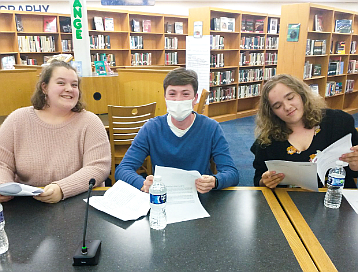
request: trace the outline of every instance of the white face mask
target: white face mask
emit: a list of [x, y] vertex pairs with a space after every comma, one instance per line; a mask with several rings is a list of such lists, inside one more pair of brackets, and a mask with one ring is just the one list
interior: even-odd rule
[[187, 100], [177, 101], [169, 100], [165, 100], [166, 102], [167, 107], [167, 111], [174, 119], [178, 121], [182, 121], [186, 118], [192, 113], [193, 109], [192, 102], [194, 101], [191, 99]]

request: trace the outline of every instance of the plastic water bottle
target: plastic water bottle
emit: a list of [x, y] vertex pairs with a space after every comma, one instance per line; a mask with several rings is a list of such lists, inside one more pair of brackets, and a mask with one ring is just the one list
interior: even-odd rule
[[327, 184], [328, 189], [327, 190], [324, 201], [324, 205], [329, 208], [335, 208], [333, 209], [339, 208], [341, 204], [342, 196], [346, 173], [343, 167], [343, 162], [341, 161], [336, 161], [336, 167], [331, 169], [329, 172]]
[[167, 194], [167, 190], [164, 184], [163, 184], [161, 180], [161, 176], [154, 176], [154, 180], [152, 185], [151, 185], [149, 189], [150, 197], [150, 227], [157, 230], [160, 230], [165, 228], [167, 224], [167, 218], [165, 209], [166, 207]]
[[3, 213], [3, 207], [0, 202], [0, 254], [2, 254], [8, 251], [9, 245], [8, 238], [5, 231], [4, 227], [5, 225], [5, 221]]

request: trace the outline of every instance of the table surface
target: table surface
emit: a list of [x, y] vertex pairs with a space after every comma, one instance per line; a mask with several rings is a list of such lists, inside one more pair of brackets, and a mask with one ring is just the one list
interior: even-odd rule
[[321, 192], [315, 192], [293, 191], [289, 189], [276, 189], [275, 192], [311, 255], [320, 271], [357, 271], [358, 263], [358, 258], [356, 258], [356, 254], [358, 242], [358, 216], [344, 197], [342, 199], [342, 203], [340, 209], [329, 209], [324, 206], [325, 189], [321, 189]]
[[[273, 194], [270, 190], [242, 187], [242, 189], [214, 191], [200, 196], [201, 202], [211, 217], [168, 225], [162, 232], [150, 229], [147, 215], [135, 221], [125, 222], [90, 207], [87, 235], [87, 239], [102, 239], [102, 248], [98, 266], [72, 267], [74, 250], [81, 243], [85, 209], [85, 193], [56, 204], [45, 204], [28, 197], [19, 197], [3, 204], [6, 223], [5, 227], [10, 243], [9, 251], [0, 261], [2, 271], [157, 271], [299, 271], [316, 269], [312, 261]], [[104, 191], [94, 191], [92, 195], [102, 195]]]

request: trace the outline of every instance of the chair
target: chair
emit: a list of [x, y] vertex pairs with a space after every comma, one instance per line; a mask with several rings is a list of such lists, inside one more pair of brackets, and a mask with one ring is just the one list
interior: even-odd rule
[[194, 105], [194, 111], [195, 111], [200, 114], [202, 114], [204, 113], [205, 103], [207, 98], [209, 94], [209, 93], [210, 92], [205, 89], [203, 89], [201, 93], [201, 95], [198, 103]]
[[[109, 134], [111, 149], [112, 162], [111, 167], [111, 173], [110, 177], [113, 185], [115, 182], [114, 174], [116, 165], [120, 163], [135, 137], [142, 126], [151, 118], [155, 117], [156, 102], [145, 105], [137, 106], [116, 106], [108, 105]], [[143, 165], [136, 173], [145, 172], [149, 175], [152, 172], [150, 160], [148, 155]]]

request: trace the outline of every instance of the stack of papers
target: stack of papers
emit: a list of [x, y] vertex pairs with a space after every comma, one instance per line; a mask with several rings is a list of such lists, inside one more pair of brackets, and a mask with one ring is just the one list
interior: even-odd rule
[[4, 196], [36, 196], [42, 193], [43, 189], [31, 186], [14, 182], [10, 182], [8, 183], [4, 183], [0, 185], [0, 194]]

